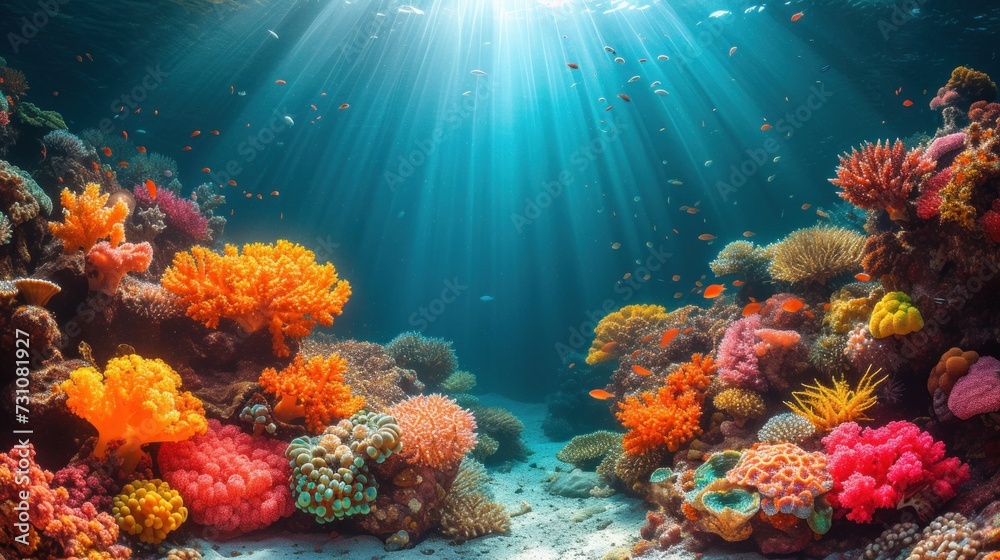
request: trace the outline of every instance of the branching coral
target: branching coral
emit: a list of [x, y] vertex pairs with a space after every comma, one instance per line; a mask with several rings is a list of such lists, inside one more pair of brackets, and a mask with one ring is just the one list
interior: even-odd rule
[[147, 270], [152, 260], [152, 246], [147, 242], [139, 244], [125, 243], [115, 247], [103, 240], [94, 245], [86, 254], [86, 273], [90, 291], [100, 291], [108, 295], [114, 295], [117, 291], [122, 278], [129, 272], [143, 272]]
[[763, 399], [758, 393], [740, 388], [728, 388], [718, 393], [713, 399], [713, 405], [717, 408], [725, 411], [734, 417], [738, 425], [742, 426], [747, 420], [761, 417], [766, 411], [766, 406]]
[[946, 85], [939, 89], [938, 93], [930, 102], [930, 109], [939, 109], [950, 106], [957, 107], [964, 111], [977, 101], [991, 101], [996, 98], [997, 90], [996, 85], [987, 74], [964, 66], [954, 68]]
[[103, 373], [93, 367], [83, 367], [72, 372], [69, 379], [61, 384], [60, 388], [68, 397], [66, 402], [71, 411], [87, 420], [98, 430], [99, 437], [93, 454], [102, 459], [111, 440], [122, 439], [126, 442], [118, 451], [123, 456], [125, 472], [132, 472], [141, 457], [141, 445], [154, 442], [181, 441], [205, 432], [207, 426], [201, 401], [188, 392], [180, 392], [181, 377], [160, 359], [145, 359], [134, 354], [110, 359]]
[[847, 519], [860, 523], [871, 522], [876, 509], [914, 506], [922, 518], [927, 519], [937, 507], [955, 495], [958, 487], [969, 478], [969, 467], [956, 458], [945, 459], [945, 446], [911, 422], [897, 421], [878, 429], [863, 428], [852, 422], [841, 424], [822, 440], [828, 455], [828, 468], [834, 480], [834, 486], [828, 497], [831, 504], [846, 515]]
[[396, 418], [402, 430], [404, 447], [401, 455], [412, 463], [439, 469], [445, 469], [459, 464], [465, 454], [476, 446], [476, 420], [470, 412], [458, 406], [455, 401], [439, 394], [426, 396], [413, 396], [389, 408], [389, 414]]
[[275, 245], [253, 244], [244, 245], [242, 255], [233, 245], [227, 245], [221, 256], [200, 245], [175, 255], [172, 266], [164, 272], [161, 285], [179, 297], [178, 304], [186, 310], [187, 315], [211, 328], [217, 328], [222, 317], [234, 320], [248, 333], [267, 326], [272, 336], [274, 353], [281, 358], [291, 353], [284, 337], [305, 337], [316, 324], [330, 327], [351, 294], [351, 288], [347, 280], [339, 280], [334, 266], [330, 263], [318, 264], [312, 252], [299, 245], [280, 239]]
[[286, 443], [268, 438], [254, 438], [241, 432], [235, 425], [223, 426], [215, 419], [208, 421], [208, 431], [204, 434], [183, 442], [163, 444], [156, 459], [164, 478], [185, 497], [193, 519], [198, 524], [212, 527], [227, 535], [244, 533], [264, 528], [294, 512], [294, 501], [289, 491], [288, 481], [292, 471], [284, 454]]
[[817, 226], [794, 231], [776, 245], [773, 259], [770, 266], [770, 273], [775, 279], [790, 282], [802, 282], [806, 281], [824, 283], [829, 279], [840, 274], [860, 269], [865, 239], [863, 235], [847, 229], [825, 226]]
[[438, 522], [440, 531], [446, 536], [459, 541], [463, 541], [494, 533], [506, 533], [510, 526], [510, 517], [502, 505], [493, 501], [489, 488], [489, 477], [481, 464], [470, 458], [464, 458], [457, 474], [441, 505]]
[[344, 359], [335, 354], [327, 357], [315, 356], [307, 361], [298, 354], [291, 364], [280, 372], [273, 368], [264, 369], [258, 382], [266, 391], [277, 396], [279, 400], [273, 409], [274, 416], [284, 422], [292, 422], [304, 417], [307, 428], [314, 433], [322, 432], [334, 419], [348, 418], [366, 405], [364, 397], [352, 394], [351, 387], [345, 384], [344, 372], [347, 365]]
[[817, 379], [814, 385], [802, 385], [806, 390], [792, 393], [795, 403], [784, 402], [792, 411], [810, 420], [819, 432], [828, 432], [841, 423], [870, 420], [863, 412], [877, 404], [877, 399], [874, 395], [875, 390], [886, 378], [873, 379], [881, 370], [871, 371], [870, 367], [853, 390], [843, 376], [840, 380], [834, 379], [832, 386], [821, 385]]
[[210, 239], [208, 219], [201, 214], [198, 206], [194, 201], [180, 197], [169, 189], [160, 189], [154, 202], [147, 188], [141, 182], [134, 190], [134, 196], [139, 206], [145, 209], [157, 207], [164, 213], [166, 223], [173, 228], [185, 234], [196, 241], [205, 241]]
[[682, 364], [665, 378], [663, 386], [655, 394], [646, 392], [638, 396], [630, 396], [618, 405], [620, 410], [615, 414], [622, 425], [629, 430], [623, 438], [623, 447], [627, 454], [638, 455], [662, 446], [673, 452], [701, 433], [700, 422], [705, 391], [716, 368], [713, 358], [694, 354], [689, 362]]
[[719, 252], [717, 256], [709, 265], [715, 276], [721, 276], [736, 274], [744, 276], [747, 280], [756, 281], [763, 281], [769, 278], [768, 270], [774, 251], [774, 245], [764, 247], [756, 246], [751, 241], [740, 240], [728, 244]]
[[840, 156], [840, 164], [837, 169], [837, 177], [829, 181], [842, 189], [840, 196], [858, 207], [871, 210], [885, 210], [894, 220], [904, 216], [907, 200], [911, 192], [925, 175], [934, 171], [937, 163], [922, 157], [922, 151], [918, 148], [908, 152], [901, 140], [897, 140], [894, 144], [887, 140], [884, 147], [881, 142], [874, 144], [868, 143], [859, 150], [853, 148], [851, 153]]
[[395, 360], [398, 367], [415, 370], [420, 381], [433, 387], [437, 387], [454, 372], [457, 362], [451, 342], [440, 338], [427, 337], [415, 332], [408, 332], [399, 335], [386, 345], [386, 350]]
[[662, 324], [668, 320], [668, 316], [664, 307], [657, 305], [628, 305], [615, 312], [610, 313], [600, 320], [595, 328], [595, 338], [586, 358], [586, 363], [592, 365], [608, 361], [634, 350], [643, 337], [654, 332]]
[[88, 183], [83, 193], [78, 196], [73, 194], [69, 189], [63, 189], [61, 196], [64, 219], [64, 223], [50, 222], [49, 227], [52, 234], [62, 240], [64, 252], [68, 253], [81, 249], [88, 252], [100, 239], [108, 238], [111, 246], [116, 247], [124, 240], [124, 221], [128, 214], [128, 209], [124, 202], [120, 201], [110, 208], [106, 207], [109, 195], [100, 193], [100, 186], [95, 183]]
[[895, 335], [906, 335], [921, 330], [925, 324], [919, 311], [913, 304], [909, 296], [902, 292], [889, 292], [874, 306], [869, 323], [869, 330], [874, 338], [883, 338]]
[[124, 486], [121, 492], [114, 500], [113, 513], [120, 528], [129, 535], [138, 535], [139, 540], [146, 543], [158, 544], [164, 540], [169, 533], [177, 529], [186, 521], [188, 514], [182, 497], [166, 483], [158, 479], [148, 481], [137, 480]]

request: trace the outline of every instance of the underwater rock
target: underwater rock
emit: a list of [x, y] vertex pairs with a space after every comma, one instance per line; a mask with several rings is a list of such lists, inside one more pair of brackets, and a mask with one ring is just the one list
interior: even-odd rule
[[370, 465], [370, 470], [380, 484], [378, 496], [372, 506], [371, 512], [359, 519], [359, 525], [368, 532], [382, 537], [401, 531], [406, 531], [412, 540], [420, 539], [426, 532], [434, 528], [440, 505], [458, 472], [459, 465], [454, 465], [442, 470], [411, 464], [398, 455], [393, 455], [382, 463]]
[[601, 478], [597, 473], [582, 471], [578, 469], [574, 469], [567, 473], [554, 473], [549, 476], [545, 487], [546, 491], [552, 494], [565, 497], [576, 498], [586, 498], [590, 497], [590, 491], [595, 487], [604, 485]]

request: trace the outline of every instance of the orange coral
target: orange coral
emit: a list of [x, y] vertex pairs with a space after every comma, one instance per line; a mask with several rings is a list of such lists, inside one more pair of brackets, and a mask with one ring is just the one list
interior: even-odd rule
[[146, 359], [133, 354], [110, 360], [103, 373], [93, 367], [83, 367], [72, 372], [69, 379], [59, 386], [68, 397], [66, 403], [70, 410], [90, 422], [100, 433], [93, 455], [103, 459], [110, 441], [121, 439], [125, 442], [117, 451], [124, 459], [122, 468], [131, 473], [142, 456], [141, 445], [154, 442], [182, 441], [206, 432], [207, 424], [202, 402], [188, 392], [180, 392], [181, 377], [160, 359]]
[[738, 464], [726, 474], [727, 480], [733, 484], [756, 487], [761, 495], [761, 510], [768, 515], [783, 513], [790, 514], [800, 519], [807, 519], [813, 512], [815, 499], [833, 488], [833, 479], [827, 469], [827, 456], [819, 452], [808, 452], [793, 444], [785, 442], [777, 444], [755, 443], [752, 448], [744, 452]]
[[83, 193], [77, 196], [68, 189], [62, 191], [60, 200], [63, 207], [64, 223], [49, 222], [50, 233], [62, 240], [64, 252], [68, 253], [81, 249], [88, 252], [100, 239], [108, 238], [112, 247], [119, 245], [125, 239], [124, 222], [128, 214], [128, 208], [124, 202], [120, 200], [111, 207], [106, 207], [109, 195], [100, 193], [100, 185], [88, 182]]
[[955, 222], [968, 229], [974, 229], [977, 211], [971, 202], [977, 188], [997, 173], [997, 169], [1000, 165], [1000, 139], [995, 134], [994, 129], [983, 129], [977, 122], [969, 125], [967, 142], [970, 147], [956, 157], [951, 167], [953, 171], [951, 181], [939, 191], [941, 199], [940, 210], [941, 220]]
[[253, 244], [244, 245], [242, 255], [233, 245], [226, 245], [222, 256], [202, 246], [193, 247], [190, 252], [176, 253], [172, 265], [164, 273], [161, 282], [165, 288], [179, 297], [177, 305], [186, 308], [186, 315], [215, 329], [222, 317], [234, 320], [248, 333], [267, 326], [272, 336], [274, 353], [282, 358], [291, 354], [284, 337], [306, 337], [316, 324], [330, 327], [351, 294], [349, 282], [339, 279], [334, 264], [318, 264], [313, 253], [302, 246], [280, 239], [275, 245]]
[[945, 394], [949, 393], [957, 380], [967, 374], [972, 365], [979, 359], [979, 354], [974, 351], [963, 351], [957, 347], [953, 347], [943, 354], [938, 363], [932, 370], [928, 379], [928, 391], [933, 395], [937, 389], [941, 389]]
[[664, 384], [655, 395], [649, 392], [631, 396], [618, 405], [620, 409], [616, 416], [623, 426], [629, 429], [623, 438], [623, 448], [628, 454], [639, 455], [659, 446], [665, 446], [672, 452], [701, 433], [700, 422], [705, 391], [716, 368], [713, 358], [694, 353], [691, 361], [681, 365], [664, 379]]
[[265, 368], [258, 382], [268, 392], [277, 395], [280, 400], [273, 410], [274, 417], [284, 422], [290, 422], [305, 417], [307, 429], [319, 434], [335, 419], [348, 418], [365, 406], [366, 402], [364, 397], [352, 394], [350, 386], [346, 385], [344, 376], [347, 366], [347, 361], [335, 353], [325, 358], [316, 355], [307, 361], [297, 355], [293, 362], [279, 374], [274, 368]]
[[475, 431], [477, 427], [475, 419], [471, 412], [462, 408], [453, 400], [438, 393], [427, 396], [419, 395], [407, 399], [390, 407], [387, 413], [395, 418], [401, 430], [403, 447], [401, 455], [409, 462], [437, 469], [447, 469], [458, 465], [467, 452], [473, 449], [477, 442]]

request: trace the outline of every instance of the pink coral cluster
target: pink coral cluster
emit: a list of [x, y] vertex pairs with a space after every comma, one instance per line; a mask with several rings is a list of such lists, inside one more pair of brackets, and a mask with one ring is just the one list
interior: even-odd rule
[[903, 216], [907, 200], [912, 190], [926, 174], [933, 172], [936, 166], [935, 161], [924, 158], [919, 148], [907, 152], [902, 142], [898, 139], [894, 144], [888, 141], [883, 146], [881, 142], [874, 144], [868, 143], [859, 150], [855, 149], [849, 154], [841, 156], [836, 178], [829, 181], [842, 189], [840, 196], [858, 207], [873, 210], [886, 210], [894, 220]]
[[157, 198], [153, 200], [146, 187], [141, 185], [134, 188], [135, 199], [140, 206], [144, 207], [157, 206], [165, 214], [168, 225], [186, 234], [195, 240], [200, 241], [209, 240], [210, 232], [207, 219], [201, 214], [197, 205], [194, 201], [182, 198], [169, 189], [159, 189]]
[[0, 110], [0, 126], [6, 126], [10, 123], [9, 115], [7, 112]]
[[1000, 243], [1000, 199], [995, 199], [991, 204], [991, 209], [985, 212], [980, 219], [981, 224], [984, 232], [989, 239], [996, 243]]
[[767, 328], [760, 328], [764, 319], [759, 315], [752, 315], [734, 322], [726, 331], [718, 348], [717, 359], [719, 378], [728, 385], [761, 392], [771, 389], [784, 390], [788, 385], [788, 377], [802, 369], [806, 360], [807, 348], [801, 343], [801, 335], [793, 330], [783, 330]]
[[86, 273], [90, 291], [100, 291], [108, 295], [114, 295], [123, 277], [130, 272], [145, 272], [151, 264], [153, 252], [152, 247], [147, 241], [139, 244], [123, 243], [116, 247], [105, 241], [101, 241], [95, 245], [86, 253]]
[[982, 356], [971, 366], [968, 373], [957, 380], [948, 396], [948, 408], [958, 418], [966, 420], [980, 414], [984, 414], [1000, 410], [1000, 360], [990, 356]]
[[286, 443], [264, 438], [253, 438], [231, 425], [224, 426], [216, 420], [209, 420], [206, 434], [185, 441], [163, 444], [158, 455], [158, 463], [165, 480], [182, 495], [195, 523], [213, 527], [228, 535], [240, 534], [264, 528], [294, 512], [294, 504], [288, 485], [291, 469], [284, 455]]
[[854, 422], [841, 424], [822, 440], [828, 455], [827, 467], [834, 480], [834, 486], [827, 498], [838, 514], [846, 514], [847, 519], [860, 523], [870, 523], [877, 509], [913, 506], [922, 517], [929, 518], [934, 509], [956, 495], [957, 488], [969, 478], [969, 467], [957, 458], [945, 458], [945, 445], [911, 422], [897, 421], [878, 429], [862, 428]]

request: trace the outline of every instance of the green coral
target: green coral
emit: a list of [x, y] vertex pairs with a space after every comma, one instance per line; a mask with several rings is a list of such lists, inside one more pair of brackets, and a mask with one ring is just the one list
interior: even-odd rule
[[[482, 458], [494, 463], [510, 460], [522, 460], [532, 453], [525, 445], [521, 438], [521, 434], [524, 429], [524, 424], [514, 415], [504, 408], [492, 406], [473, 406], [469, 408], [475, 417], [480, 439], [484, 434], [497, 441], [496, 451]], [[493, 444], [487, 443], [487, 447], [481, 451], [486, 452]]]
[[469, 393], [476, 385], [476, 376], [468, 371], [460, 370], [454, 372], [441, 383], [441, 389], [449, 393]]
[[770, 418], [758, 432], [759, 441], [772, 444], [784, 442], [797, 444], [807, 439], [815, 434], [816, 428], [807, 418], [795, 413], [781, 413]]
[[26, 126], [42, 129], [46, 131], [68, 129], [63, 117], [58, 112], [52, 111], [44, 111], [33, 104], [29, 102], [22, 102], [17, 104], [15, 110], [15, 114]]
[[610, 454], [621, 448], [622, 434], [603, 430], [574, 437], [570, 441], [556, 456], [558, 460], [569, 463], [582, 470], [590, 470], [594, 468]]
[[769, 267], [774, 254], [773, 246], [760, 247], [749, 241], [740, 240], [728, 244], [719, 252], [717, 256], [709, 265], [715, 276], [722, 276], [735, 274], [744, 276], [747, 280], [762, 281], [769, 279]]
[[902, 292], [888, 292], [875, 306], [870, 318], [869, 329], [874, 338], [884, 338], [893, 335], [906, 335], [920, 330], [924, 327], [924, 322], [919, 311], [913, 304], [909, 296]]

